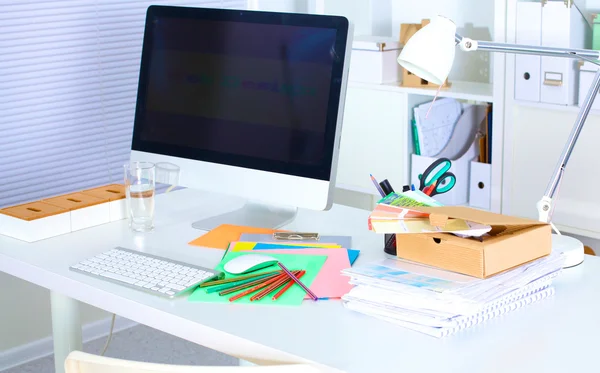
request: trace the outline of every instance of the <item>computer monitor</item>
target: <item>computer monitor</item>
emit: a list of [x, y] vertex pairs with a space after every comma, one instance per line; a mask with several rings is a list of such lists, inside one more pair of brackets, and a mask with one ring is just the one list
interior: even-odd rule
[[324, 211], [331, 207], [336, 173], [352, 35], [348, 21], [345, 17], [301, 14], [162, 6], [150, 6], [147, 11], [132, 143], [132, 159], [154, 162], [171, 162], [180, 166], [180, 185], [187, 187], [242, 197], [249, 202], [240, 210], [195, 223], [194, 228], [211, 229], [222, 223], [269, 227], [278, 227], [294, 219], [298, 207]]

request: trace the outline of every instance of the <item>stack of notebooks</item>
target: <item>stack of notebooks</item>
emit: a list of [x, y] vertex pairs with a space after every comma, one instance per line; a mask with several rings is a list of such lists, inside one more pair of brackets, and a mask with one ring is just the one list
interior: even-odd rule
[[416, 331], [437, 337], [443, 337], [553, 295], [552, 282], [562, 268], [564, 257], [560, 254], [553, 254], [486, 279], [479, 279], [403, 260], [388, 259], [345, 270], [342, 273], [350, 277], [350, 283], [356, 286], [342, 298], [346, 308], [382, 319]]

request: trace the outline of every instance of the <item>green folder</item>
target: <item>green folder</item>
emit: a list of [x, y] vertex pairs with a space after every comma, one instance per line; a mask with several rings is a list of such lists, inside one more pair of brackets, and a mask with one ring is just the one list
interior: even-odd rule
[[[259, 304], [297, 306], [301, 304], [306, 295], [300, 286], [295, 285], [290, 288], [279, 298], [275, 301], [272, 301], [272, 296], [276, 293], [279, 288], [258, 301], [251, 302], [250, 297], [256, 293], [249, 294], [233, 302], [229, 302], [229, 298], [247, 289], [235, 293], [219, 296], [218, 293], [207, 293], [205, 288], [197, 288], [187, 300], [194, 302], [226, 303], [247, 304]], [[321, 269], [327, 258], [325, 255], [305, 255], [283, 254], [268, 254], [277, 259], [291, 271], [296, 270], [305, 270], [306, 272], [300, 280], [308, 287], [310, 286]], [[244, 251], [238, 252], [228, 251], [215, 269], [222, 271], [225, 263], [240, 255], [265, 255], [264, 252], [252, 254], [252, 252]], [[276, 269], [280, 266], [274, 265], [252, 273], [268, 272]], [[226, 274], [226, 278], [233, 278], [243, 276]]]

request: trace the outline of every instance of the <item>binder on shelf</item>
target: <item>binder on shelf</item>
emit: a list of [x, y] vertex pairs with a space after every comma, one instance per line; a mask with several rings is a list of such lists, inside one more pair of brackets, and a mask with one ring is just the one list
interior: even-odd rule
[[470, 206], [489, 210], [491, 201], [491, 164], [476, 162], [472, 161], [470, 165], [469, 199]]
[[[589, 46], [591, 31], [587, 23], [576, 7], [567, 5], [561, 1], [551, 1], [545, 3], [542, 9], [541, 40], [542, 46], [570, 48], [580, 49]], [[540, 102], [564, 105], [575, 105], [577, 93], [576, 87], [577, 61], [573, 59], [542, 56], [541, 61], [541, 75]]]
[[[516, 100], [520, 100], [534, 102], [540, 102], [541, 72], [541, 57], [533, 55], [515, 55], [515, 89], [514, 96]], [[516, 17], [516, 43], [519, 44], [541, 46], [541, 41], [542, 15], [541, 3], [537, 2], [517, 2]]]

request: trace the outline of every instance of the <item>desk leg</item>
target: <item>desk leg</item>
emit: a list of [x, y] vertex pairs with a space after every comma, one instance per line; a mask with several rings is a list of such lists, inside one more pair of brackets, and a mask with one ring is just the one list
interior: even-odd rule
[[51, 304], [52, 324], [54, 348], [55, 370], [56, 373], [65, 373], [64, 366], [65, 360], [69, 353], [73, 351], [82, 349], [82, 333], [79, 308], [79, 302], [76, 300], [55, 292], [51, 290]]

